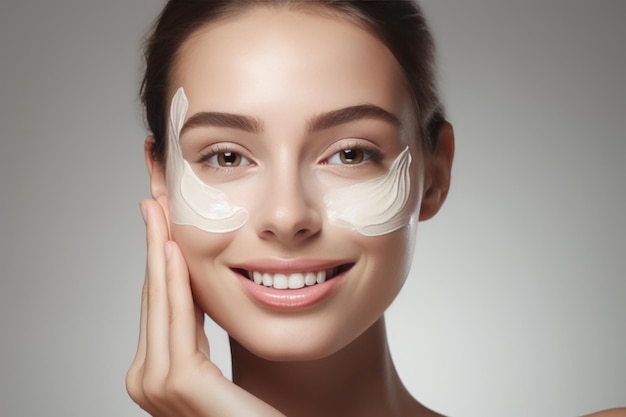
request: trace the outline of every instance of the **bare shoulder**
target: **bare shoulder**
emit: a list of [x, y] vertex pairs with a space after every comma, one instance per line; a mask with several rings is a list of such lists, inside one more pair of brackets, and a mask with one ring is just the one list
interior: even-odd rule
[[626, 417], [626, 408], [613, 408], [615, 409], [611, 409], [602, 411], [584, 416], [582, 417]]

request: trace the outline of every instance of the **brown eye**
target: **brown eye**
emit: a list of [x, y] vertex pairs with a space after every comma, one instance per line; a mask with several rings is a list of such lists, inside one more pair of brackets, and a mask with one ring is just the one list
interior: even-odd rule
[[235, 152], [226, 151], [224, 152], [217, 152], [210, 155], [203, 159], [208, 163], [208, 164], [218, 168], [231, 168], [250, 165], [250, 161], [244, 157], [240, 154]]
[[360, 165], [370, 161], [376, 162], [382, 160], [382, 153], [378, 150], [355, 146], [354, 148], [346, 148], [338, 151], [330, 156], [326, 161], [328, 164], [343, 165]]
[[357, 149], [346, 149], [339, 152], [339, 156], [341, 163], [346, 164], [359, 164], [365, 160], [365, 154], [363, 150]]
[[240, 165], [242, 159], [240, 155], [232, 152], [225, 152], [217, 154], [218, 161], [218, 165], [224, 167], [231, 167], [235, 166], [235, 167]]

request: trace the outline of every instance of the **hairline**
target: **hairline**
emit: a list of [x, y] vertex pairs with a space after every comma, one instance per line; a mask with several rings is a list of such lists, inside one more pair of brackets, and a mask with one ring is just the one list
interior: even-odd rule
[[[172, 57], [171, 65], [166, 75], [165, 102], [165, 121], [169, 120], [171, 102], [175, 93], [179, 86], [173, 85], [173, 79], [181, 62], [180, 58], [194, 37], [198, 36], [217, 24], [229, 22], [255, 9], [268, 8], [291, 10], [334, 19], [339, 22], [348, 22], [369, 33], [381, 42], [391, 53], [400, 69], [402, 81], [410, 93], [411, 110], [415, 123], [415, 130], [413, 134], [413, 138], [421, 150], [427, 153], [427, 138], [421, 136], [427, 132], [422, 132], [422, 117], [418, 100], [411, 85], [410, 76], [404, 67], [397, 59], [392, 49], [373, 20], [356, 8], [344, 7], [339, 3], [327, 4], [315, 1], [269, 0], [256, 0], [248, 2], [235, 2], [225, 5], [221, 11], [210, 19], [192, 28], [178, 47]], [[168, 151], [166, 141], [170, 124], [165, 123], [164, 151], [163, 156], [167, 155]]]

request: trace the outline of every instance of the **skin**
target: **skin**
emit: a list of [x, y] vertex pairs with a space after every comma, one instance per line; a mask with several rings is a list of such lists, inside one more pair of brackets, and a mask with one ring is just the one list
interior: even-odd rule
[[[169, 205], [164, 166], [151, 159], [152, 138], [146, 139], [146, 156], [154, 200], [142, 201], [141, 208], [147, 227], [148, 255], [138, 350], [127, 376], [127, 387], [132, 399], [153, 416], [437, 416], [409, 395], [398, 376], [388, 349], [383, 314], [403, 285], [412, 260], [415, 224], [382, 236], [366, 237], [348, 229], [331, 226], [325, 216], [322, 190], [316, 177], [346, 185], [381, 176], [404, 147], [409, 146], [414, 162], [410, 167], [413, 190], [409, 205], [416, 221], [429, 219], [439, 210], [447, 194], [454, 148], [453, 128], [445, 123], [440, 132], [440, 148], [424, 155], [414, 135], [416, 115], [398, 62], [375, 36], [350, 22], [318, 13], [259, 7], [198, 30], [182, 45], [171, 81], [171, 94], [182, 85], [190, 101], [188, 117], [201, 111], [224, 112], [253, 117], [262, 123], [263, 131], [252, 133], [224, 127], [198, 127], [182, 132], [180, 141], [184, 157], [200, 177], [210, 185], [227, 190], [234, 204], [244, 204], [252, 215], [243, 227], [231, 233], [213, 234], [169, 222]], [[276, 309], [256, 302], [242, 288], [241, 279], [233, 269], [269, 262], [298, 263], [328, 261], [353, 264], [329, 296], [311, 306], [297, 309]], [[397, 116], [402, 128], [378, 119], [364, 118], [312, 133], [307, 130], [308, 121], [321, 113], [364, 103], [378, 106]], [[203, 313], [207, 313], [231, 335], [233, 382], [227, 380], [210, 360], [209, 345], [203, 332]], [[346, 144], [355, 149], [363, 140], [383, 153], [380, 161], [347, 166], [336, 162], [337, 152]], [[225, 170], [198, 160], [219, 142], [253, 163]]]
[[[184, 44], [171, 85], [184, 87], [190, 103], [188, 117], [200, 111], [217, 111], [251, 116], [261, 121], [265, 129], [259, 135], [213, 127], [191, 129], [180, 134], [183, 155], [202, 178], [213, 186], [227, 188], [234, 204], [246, 207], [253, 216], [245, 226], [234, 233], [215, 235], [202, 232], [192, 227], [171, 225], [172, 236], [180, 246], [189, 265], [196, 302], [237, 340], [261, 358], [278, 360], [311, 360], [323, 358], [347, 345], [376, 321], [398, 292], [408, 271], [412, 250], [413, 227], [377, 238], [366, 238], [346, 229], [331, 227], [326, 220], [321, 186], [313, 178], [318, 175], [330, 177], [339, 184], [358, 182], [381, 175], [405, 146], [410, 146], [417, 161], [422, 159], [416, 140], [408, 133], [415, 130], [410, 101], [399, 67], [386, 48], [375, 38], [358, 27], [332, 19], [285, 11], [257, 9], [235, 19], [212, 25], [196, 34]], [[249, 300], [232, 275], [231, 268], [266, 259], [296, 260], [312, 258], [355, 264], [349, 273], [362, 278], [347, 280], [332, 301], [314, 309], [287, 315], [260, 308]], [[365, 119], [312, 134], [307, 133], [306, 125], [314, 115], [363, 103], [372, 103], [396, 114], [406, 127], [406, 133], [383, 121]], [[372, 163], [356, 167], [342, 167], [337, 164], [324, 164], [347, 138], [364, 137], [388, 155], [380, 166]], [[257, 165], [218, 173], [195, 161], [214, 142], [230, 144]], [[424, 177], [424, 163], [418, 161], [413, 167], [413, 182], [416, 192], [410, 204], [417, 210]], [[155, 195], [167, 192], [155, 175], [153, 182]], [[354, 298], [369, 299], [369, 308], [354, 302]], [[343, 39], [333, 49], [326, 48], [332, 39]]]

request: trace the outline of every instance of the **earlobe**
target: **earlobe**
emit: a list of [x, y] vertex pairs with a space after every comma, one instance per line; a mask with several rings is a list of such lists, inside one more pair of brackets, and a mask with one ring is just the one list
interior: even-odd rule
[[453, 128], [450, 123], [444, 122], [441, 126], [438, 133], [438, 144], [436, 149], [426, 157], [426, 161], [425, 174], [426, 178], [419, 219], [421, 221], [427, 220], [433, 217], [439, 210], [443, 204], [447, 196], [450, 187], [451, 171], [454, 155], [454, 133]]

